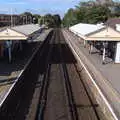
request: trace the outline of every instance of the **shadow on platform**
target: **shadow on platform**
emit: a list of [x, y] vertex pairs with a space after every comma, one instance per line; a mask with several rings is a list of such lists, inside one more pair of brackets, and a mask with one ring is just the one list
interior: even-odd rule
[[[63, 43], [61, 44], [52, 44], [52, 46], [51, 46], [53, 49], [51, 56], [51, 58], [50, 63], [53, 64], [62, 64], [64, 62], [66, 64], [72, 64], [77, 62], [75, 58], [68, 45], [69, 44]], [[61, 58], [62, 56], [62, 60]]]

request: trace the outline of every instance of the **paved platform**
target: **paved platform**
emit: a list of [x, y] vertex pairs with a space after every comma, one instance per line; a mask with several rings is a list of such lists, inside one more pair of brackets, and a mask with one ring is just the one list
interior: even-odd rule
[[89, 54], [88, 48], [87, 47], [85, 48], [83, 44], [83, 40], [79, 37], [75, 35], [69, 31], [67, 30], [63, 30], [63, 31], [65, 38], [69, 40], [72, 44], [75, 50], [89, 70], [90, 72], [93, 76], [96, 82], [102, 91], [113, 108], [116, 114], [120, 117], [120, 72], [119, 74], [120, 68], [120, 64], [114, 64], [111, 60], [107, 58], [106, 60], [106, 64], [104, 66], [102, 63], [102, 55], [101, 55], [96, 52], [93, 54]]
[[28, 43], [24, 46], [27, 47], [27, 50], [24, 51], [25, 48], [23, 46], [23, 50], [20, 54], [18, 51], [17, 55], [18, 56], [14, 55], [13, 61], [10, 65], [7, 60], [1, 60], [0, 58], [0, 103], [1, 101], [4, 97], [5, 95], [8, 91], [10, 87], [14, 82], [15, 80], [24, 68], [25, 65], [28, 61], [34, 51], [36, 47], [35, 47], [37, 44], [37, 42], [43, 42], [51, 30], [52, 29], [47, 29], [49, 30], [45, 30], [40, 33], [42, 34], [40, 34], [29, 43]]

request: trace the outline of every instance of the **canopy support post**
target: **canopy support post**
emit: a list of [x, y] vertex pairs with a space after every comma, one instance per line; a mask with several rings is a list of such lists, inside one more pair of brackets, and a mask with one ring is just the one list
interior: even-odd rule
[[22, 46], [22, 42], [21, 40], [19, 46], [20, 44], [20, 51], [22, 51], [23, 47]]
[[10, 46], [8, 49], [9, 61], [10, 64], [12, 60], [11, 48]]
[[86, 40], [84, 40], [84, 47], [86, 47]]
[[105, 64], [105, 51], [106, 51], [105, 47], [105, 43], [103, 43], [103, 55], [102, 60], [102, 64]]
[[93, 43], [91, 41], [89, 49], [89, 54], [91, 54], [93, 50]]
[[10, 64], [12, 61], [12, 56], [11, 45], [12, 45], [11, 41], [8, 40], [7, 42], [8, 54], [8, 58]]

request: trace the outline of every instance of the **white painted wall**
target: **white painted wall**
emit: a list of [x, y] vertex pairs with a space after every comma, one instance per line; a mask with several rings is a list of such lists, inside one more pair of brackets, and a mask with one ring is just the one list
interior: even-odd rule
[[115, 63], [120, 63], [120, 42], [118, 42], [116, 48], [116, 52], [115, 59]]
[[116, 30], [119, 31], [120, 31], [120, 24], [116, 24]]

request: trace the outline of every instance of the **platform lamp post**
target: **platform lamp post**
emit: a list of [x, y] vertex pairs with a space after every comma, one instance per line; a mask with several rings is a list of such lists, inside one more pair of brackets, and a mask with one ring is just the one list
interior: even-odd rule
[[16, 21], [16, 17], [12, 15], [17, 11], [15, 7], [14, 10], [12, 7], [10, 10], [10, 27], [13, 27], [15, 25]]
[[11, 15], [9, 16], [11, 16], [10, 20], [11, 18], [11, 23], [10, 27], [14, 26], [13, 25], [13, 11], [11, 7]]
[[[12, 47], [12, 42], [13, 41], [10, 40], [6, 41], [6, 42], [8, 50], [8, 58], [10, 64], [12, 61], [12, 50], [11, 45]], [[11, 7], [11, 23], [10, 27], [13, 27], [13, 9]]]

